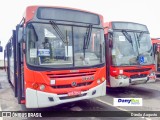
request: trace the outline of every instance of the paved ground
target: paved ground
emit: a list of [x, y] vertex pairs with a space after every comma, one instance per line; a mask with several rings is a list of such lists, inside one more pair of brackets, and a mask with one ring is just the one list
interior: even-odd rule
[[[31, 111], [35, 112], [40, 111], [50, 111], [49, 114], [50, 115], [56, 111], [82, 111], [86, 112], [91, 111], [127, 111], [127, 113], [131, 111], [160, 111], [160, 80], [157, 80], [156, 83], [143, 84], [127, 87], [128, 88], [109, 89], [106, 96], [97, 98], [96, 99], [84, 100], [76, 102], [70, 103], [65, 104], [54, 107], [39, 109], [26, 109], [24, 105], [21, 105], [17, 104], [17, 100], [14, 96], [13, 90], [12, 86], [8, 83], [5, 71], [1, 70], [0, 71], [0, 111]], [[69, 120], [76, 120], [74, 119], [81, 120], [109, 120], [160, 120], [160, 118], [137, 117], [136, 118], [132, 117], [86, 117], [57, 117], [48, 117], [46, 118], [40, 118], [40, 120], [48, 120], [57, 119], [64, 120], [62, 119]], [[113, 98], [130, 98], [134, 97], [143, 99], [143, 106], [139, 107], [117, 107], [113, 106]], [[20, 120], [23, 118], [10, 118], [2, 117], [4, 118], [0, 118], [0, 120]], [[100, 112], [95, 113], [100, 115]], [[31, 120], [31, 117], [27, 119]]]

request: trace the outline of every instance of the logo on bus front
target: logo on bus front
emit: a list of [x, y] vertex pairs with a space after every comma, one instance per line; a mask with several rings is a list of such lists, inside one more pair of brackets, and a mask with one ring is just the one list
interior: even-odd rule
[[71, 86], [74, 87], [78, 86], [77, 85], [77, 83], [76, 82], [72, 82]]

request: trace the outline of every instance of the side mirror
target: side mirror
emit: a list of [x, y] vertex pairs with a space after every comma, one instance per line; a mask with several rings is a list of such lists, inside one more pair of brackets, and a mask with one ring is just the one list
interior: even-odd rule
[[23, 28], [21, 27], [19, 27], [18, 32], [18, 43], [19, 43], [23, 42]]
[[113, 30], [111, 29], [109, 29], [108, 34], [109, 46], [111, 49], [113, 46]]
[[18, 43], [19, 43], [23, 42], [24, 30], [22, 26], [21, 25], [17, 25], [16, 28], [16, 34]]
[[158, 52], [158, 44], [156, 44], [155, 47], [155, 52]]
[[112, 34], [108, 33], [109, 34], [105, 34], [105, 40], [106, 40], [109, 47], [112, 48], [113, 46]]
[[112, 39], [113, 35], [113, 30], [112, 29], [108, 29], [108, 38], [109, 40]]
[[3, 52], [3, 48], [4, 47], [0, 46], [0, 52]]
[[108, 33], [109, 33], [113, 34], [113, 30], [112, 29], [108, 29]]
[[158, 45], [157, 44], [153, 44], [153, 51], [155, 55], [157, 52]]

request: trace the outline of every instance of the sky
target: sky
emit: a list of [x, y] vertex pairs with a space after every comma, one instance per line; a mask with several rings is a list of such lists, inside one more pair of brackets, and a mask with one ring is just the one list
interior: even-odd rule
[[[105, 22], [112, 21], [126, 21], [135, 22], [147, 25], [151, 35], [151, 37], [155, 38], [159, 37], [160, 39], [160, 9], [159, 0], [5, 0], [2, 2], [1, 0], [0, 9], [0, 37], [1, 45], [4, 47], [12, 35], [12, 31], [21, 20], [23, 16], [26, 7], [32, 5], [39, 5], [56, 6], [60, 6], [76, 8], [94, 12], [103, 15], [104, 19]], [[0, 53], [0, 59], [3, 59], [3, 53]]]

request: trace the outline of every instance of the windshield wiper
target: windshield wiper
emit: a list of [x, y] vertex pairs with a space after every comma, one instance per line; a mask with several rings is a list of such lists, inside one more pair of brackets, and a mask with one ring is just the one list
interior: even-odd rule
[[[129, 44], [130, 42], [133, 48], [133, 44], [131, 36], [128, 34], [126, 30], [122, 30], [122, 32], [129, 42]], [[137, 62], [139, 59], [139, 55], [140, 57], [139, 51], [138, 51]], [[137, 49], [138, 50], [138, 46]], [[140, 63], [139, 62], [139, 64], [140, 64]]]
[[63, 43], [67, 45], [67, 56], [68, 54], [68, 42], [69, 42], [67, 38], [67, 30], [66, 33], [66, 40], [65, 37], [60, 29], [56, 23], [57, 22], [51, 21], [50, 22], [51, 24], [54, 29], [59, 36], [60, 38], [63, 42]]
[[[142, 31], [141, 31], [138, 37], [138, 41], [139, 47], [140, 49], [140, 43], [139, 42], [144, 34], [146, 32]], [[152, 45], [149, 50], [145, 51], [149, 53], [151, 52], [150, 56], [151, 55], [152, 57], [152, 52], [151, 53], [152, 50]]]
[[152, 50], [152, 45], [149, 50], [146, 52], [150, 53]]
[[92, 30], [92, 25], [89, 25], [87, 28], [84, 38], [84, 42], [83, 47], [84, 59], [85, 57], [85, 50], [88, 49], [89, 44], [91, 36]]
[[126, 30], [122, 30], [123, 35], [124, 35], [129, 42], [129, 44], [130, 42], [133, 48], [133, 46], [132, 39], [130, 35], [128, 34]]
[[141, 31], [138, 37], [137, 36], [138, 40], [137, 39], [138, 43], [139, 49], [140, 47], [140, 42], [139, 42], [141, 39], [144, 33], [144, 31]]
[[52, 26], [59, 36], [60, 38], [63, 42], [64, 43], [66, 44], [67, 41], [66, 41], [64, 36], [62, 32], [56, 23], [57, 22], [51, 21], [50, 22]]
[[145, 32], [143, 31], [141, 31], [138, 37], [139, 42], [140, 41], [142, 37]]

